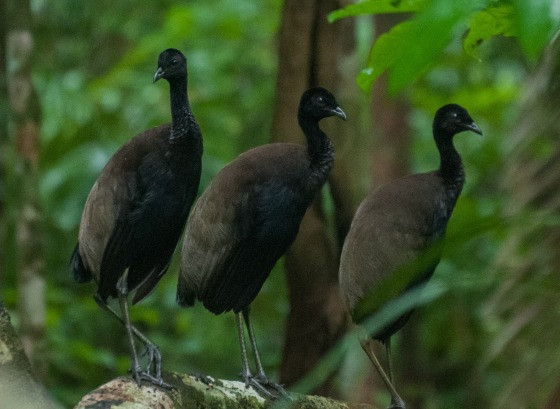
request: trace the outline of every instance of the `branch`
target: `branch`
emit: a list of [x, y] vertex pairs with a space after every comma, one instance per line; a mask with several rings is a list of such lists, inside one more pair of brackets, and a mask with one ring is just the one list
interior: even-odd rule
[[[253, 409], [270, 408], [271, 402], [258, 395], [252, 388], [246, 389], [244, 383], [237, 381], [217, 380], [207, 383], [194, 376], [175, 373], [166, 373], [164, 377], [166, 382], [174, 385], [177, 389], [168, 390], [149, 384], [143, 384], [140, 389], [131, 377], [119, 377], [103, 385], [84, 396], [74, 409], [99, 409], [109, 407], [108, 405], [132, 407], [136, 409], [148, 409], [156, 407], [164, 409], [203, 408]], [[313, 396], [296, 395], [293, 402], [283, 401], [278, 402], [278, 409], [359, 409], [375, 409], [371, 405], [351, 405], [323, 397]]]

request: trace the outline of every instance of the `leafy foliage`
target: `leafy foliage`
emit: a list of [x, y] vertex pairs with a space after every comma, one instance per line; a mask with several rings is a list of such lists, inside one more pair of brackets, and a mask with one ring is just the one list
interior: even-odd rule
[[476, 56], [476, 52], [479, 46], [485, 41], [495, 36], [499, 35], [510, 36], [514, 35], [513, 27], [514, 9], [509, 5], [500, 5], [493, 7], [489, 7], [474, 14], [469, 24], [469, 29], [463, 41], [463, 45], [466, 52], [472, 56]]
[[465, 34], [463, 44], [465, 51], [474, 56], [478, 47], [485, 41], [497, 35], [517, 36], [527, 56], [535, 61], [560, 25], [560, 12], [553, 2], [538, 0], [460, 0], [456, 1], [438, 0], [405, 0], [401, 1], [379, 0], [366, 0], [333, 12], [329, 16], [330, 22], [341, 18], [367, 14], [377, 14], [401, 12], [417, 12], [412, 18], [396, 26], [376, 39], [365, 67], [358, 77], [358, 84], [365, 91], [370, 90], [377, 78], [385, 71], [389, 71], [389, 90], [393, 93], [401, 92], [431, 68], [455, 36]]
[[366, 0], [346, 6], [345, 8], [334, 11], [329, 14], [328, 19], [331, 23], [342, 18], [361, 15], [367, 15], [389, 13], [393, 13], [416, 12], [422, 10], [428, 1], [428, 0]]

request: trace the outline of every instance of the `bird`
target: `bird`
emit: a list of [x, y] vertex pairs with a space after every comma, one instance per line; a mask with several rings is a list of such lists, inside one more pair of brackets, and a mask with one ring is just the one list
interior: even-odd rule
[[[469, 130], [481, 135], [481, 130], [464, 108], [456, 104], [448, 104], [437, 110], [433, 122], [433, 135], [439, 154], [439, 167], [435, 171], [410, 175], [390, 182], [368, 194], [359, 206], [353, 219], [342, 248], [339, 270], [339, 285], [343, 300], [354, 321], [359, 324], [376, 312], [386, 303], [429, 280], [438, 264], [441, 256], [441, 245], [450, 218], [465, 181], [464, 169], [461, 158], [454, 145], [453, 138], [458, 133]], [[394, 387], [391, 364], [390, 339], [408, 320], [412, 310], [406, 312], [376, 332], [367, 334], [361, 342], [362, 347], [375, 367], [391, 394], [391, 408], [404, 408], [405, 404]], [[372, 349], [372, 340], [378, 340], [385, 344], [389, 369], [389, 377], [379, 362]]]
[[[159, 53], [157, 70], [152, 82], [164, 79], [169, 83], [171, 112], [172, 121], [140, 133], [127, 142], [110, 158], [89, 193], [82, 214], [77, 243], [71, 257], [70, 264], [75, 280], [80, 283], [95, 281], [97, 288], [94, 298], [99, 305], [117, 317], [126, 327], [132, 362], [131, 372], [138, 385], [144, 380], [160, 386], [169, 387], [163, 380], [161, 374], [161, 354], [159, 348], [130, 323], [128, 300], [129, 293], [135, 291], [132, 301], [133, 305], [150, 294], [166, 271], [181, 235], [189, 212], [197, 194], [201, 174], [202, 134], [190, 106], [187, 91], [187, 60], [183, 53], [177, 49], [169, 48]], [[145, 370], [141, 369], [133, 337], [137, 337], [144, 346], [149, 357], [149, 363]], [[107, 303], [109, 298], [118, 298], [121, 315]]]
[[[243, 369], [241, 374], [247, 387], [251, 386], [269, 397], [276, 397], [266, 390], [268, 386], [282, 395], [287, 395], [282, 386], [271, 382], [265, 374], [260, 360], [250, 315], [250, 307], [276, 262], [287, 250], [296, 237], [302, 219], [308, 207], [327, 179], [334, 162], [334, 150], [331, 141], [319, 127], [319, 120], [333, 116], [346, 120], [346, 115], [330, 92], [320, 87], [314, 87], [304, 92], [300, 100], [297, 116], [299, 124], [306, 138], [307, 146], [289, 143], [271, 143], [254, 148], [240, 155], [218, 173], [196, 203], [185, 229], [177, 291], [177, 301], [182, 307], [192, 306], [197, 300], [203, 303], [204, 307], [216, 315], [234, 311], [241, 350]], [[247, 329], [258, 372], [255, 377], [249, 368], [243, 325], [243, 320]]]

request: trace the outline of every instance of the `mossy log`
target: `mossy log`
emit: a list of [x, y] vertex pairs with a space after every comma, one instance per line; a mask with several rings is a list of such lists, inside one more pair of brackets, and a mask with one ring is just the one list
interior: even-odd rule
[[81, 401], [76, 405], [74, 409], [104, 409], [108, 408], [145, 409], [159, 408], [164, 409], [261, 409], [265, 408], [292, 409], [376, 409], [369, 405], [353, 405], [318, 396], [293, 395], [293, 400], [278, 400], [273, 402], [262, 397], [251, 388], [246, 388], [243, 382], [235, 381], [200, 379], [194, 376], [175, 373], [165, 373], [164, 379], [176, 388], [168, 390], [149, 384], [144, 384], [139, 388], [131, 377], [119, 377], [101, 386], [83, 397]]

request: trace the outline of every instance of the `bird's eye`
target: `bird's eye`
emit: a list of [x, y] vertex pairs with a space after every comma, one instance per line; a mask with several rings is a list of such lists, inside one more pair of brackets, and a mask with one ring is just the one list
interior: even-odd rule
[[317, 103], [322, 104], [324, 102], [324, 98], [320, 96], [317, 98]]
[[172, 65], [177, 65], [178, 64], [178, 60], [177, 59], [173, 59], [171, 62]]

